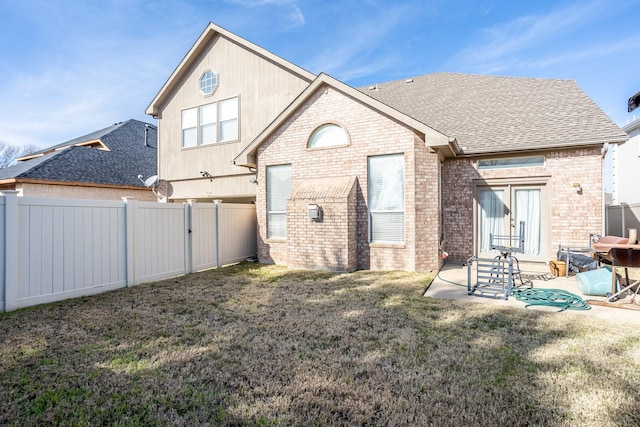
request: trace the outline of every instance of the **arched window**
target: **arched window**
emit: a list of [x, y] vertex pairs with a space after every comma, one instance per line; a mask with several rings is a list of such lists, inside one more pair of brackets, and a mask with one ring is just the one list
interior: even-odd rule
[[348, 137], [344, 129], [339, 125], [332, 123], [322, 125], [315, 129], [309, 138], [308, 143], [308, 148], [314, 148], [344, 145], [348, 145]]

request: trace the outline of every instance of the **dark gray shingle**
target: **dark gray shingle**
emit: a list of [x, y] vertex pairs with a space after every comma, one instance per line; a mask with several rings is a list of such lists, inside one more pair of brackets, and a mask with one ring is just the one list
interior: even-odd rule
[[[136, 120], [129, 120], [43, 150], [45, 153], [53, 148], [70, 147], [22, 162], [8, 168], [0, 169], [0, 179], [19, 178], [55, 181], [134, 186], [145, 186], [137, 177], [140, 173], [145, 177], [157, 174], [157, 135], [155, 126]], [[109, 149], [108, 151], [87, 147], [72, 145], [99, 138]], [[145, 146], [145, 128], [147, 128], [147, 138]]]

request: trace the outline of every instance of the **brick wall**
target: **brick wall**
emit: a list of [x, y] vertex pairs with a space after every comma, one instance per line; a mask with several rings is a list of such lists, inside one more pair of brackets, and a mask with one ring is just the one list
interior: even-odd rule
[[[355, 181], [351, 179], [351, 187], [346, 197], [294, 198], [289, 200], [287, 206], [287, 224], [288, 230], [287, 237], [288, 255], [287, 264], [293, 268], [316, 269], [326, 269], [336, 271], [354, 271], [357, 267], [357, 254], [355, 248], [357, 223]], [[311, 203], [317, 204], [323, 209], [320, 221], [314, 221], [309, 218], [308, 207]]]
[[[347, 253], [356, 252], [356, 268], [380, 270], [396, 269], [403, 270], [431, 270], [439, 267], [438, 246], [439, 229], [438, 202], [438, 158], [425, 147], [423, 140], [410, 129], [329, 87], [321, 87], [267, 140], [258, 148], [258, 189], [257, 194], [258, 238], [258, 254], [261, 262], [273, 262], [292, 266], [303, 264], [298, 243], [266, 239], [266, 166], [291, 163], [293, 188], [300, 182], [320, 178], [342, 176], [357, 177], [351, 202], [355, 207], [345, 218], [355, 215], [355, 241], [351, 241]], [[367, 156], [403, 153], [405, 161], [405, 242], [401, 244], [370, 244], [368, 240], [367, 179]], [[344, 241], [329, 238], [321, 227], [308, 223], [308, 218], [288, 213], [288, 234], [298, 240], [302, 235], [308, 241], [322, 242], [324, 254], [341, 254], [338, 258], [343, 259]], [[340, 124], [349, 134], [349, 144], [345, 146], [311, 149], [307, 148], [307, 140], [315, 128], [329, 122]], [[323, 200], [331, 210], [325, 210], [325, 219], [338, 227], [351, 220], [338, 220], [330, 215], [345, 215], [344, 207], [329, 200]], [[294, 205], [296, 211], [302, 208]]]
[[[555, 258], [558, 244], [584, 247], [587, 243], [590, 232], [601, 233], [603, 225], [602, 204], [602, 164], [599, 146], [590, 148], [561, 150], [543, 153], [545, 157], [545, 165], [538, 167], [514, 168], [487, 170], [477, 170], [478, 159], [463, 158], [446, 160], [443, 169], [443, 215], [444, 237], [451, 261], [464, 261], [474, 253], [474, 186], [483, 185], [530, 184], [543, 186], [542, 216], [548, 227], [545, 251], [547, 260]], [[583, 193], [578, 193], [574, 184], [580, 184]]]
[[157, 198], [149, 188], [132, 189], [112, 188], [92, 186], [68, 185], [37, 184], [31, 183], [21, 183], [16, 185], [16, 190], [22, 190], [22, 195], [26, 197], [41, 197], [64, 198], [92, 199], [109, 200], [120, 200], [124, 197], [131, 197], [141, 201], [157, 201]]

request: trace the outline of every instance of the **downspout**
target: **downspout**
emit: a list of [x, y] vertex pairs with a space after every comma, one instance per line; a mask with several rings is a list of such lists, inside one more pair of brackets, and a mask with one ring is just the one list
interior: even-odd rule
[[219, 224], [220, 224], [219, 218], [221, 209], [220, 210], [220, 205], [223, 201], [219, 199], [215, 199], [217, 200], [213, 200], [215, 207], [216, 216], [215, 223], [215, 230], [216, 240], [215, 244], [216, 248], [216, 265], [218, 269], [221, 267], [220, 256], [220, 238], [219, 234], [220, 230]]
[[605, 189], [606, 175], [605, 158], [607, 153], [609, 149], [609, 143], [604, 143], [601, 152], [601, 180], [602, 184], [601, 199], [601, 206], [602, 212], [601, 216], [603, 219], [601, 225], [601, 235], [608, 235], [608, 222], [606, 206], [606, 193]]

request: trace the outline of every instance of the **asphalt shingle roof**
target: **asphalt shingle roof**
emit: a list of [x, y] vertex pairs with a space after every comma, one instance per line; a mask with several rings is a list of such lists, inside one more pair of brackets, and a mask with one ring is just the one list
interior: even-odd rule
[[[89, 183], [132, 186], [145, 186], [137, 177], [140, 173], [146, 178], [157, 173], [157, 135], [155, 126], [132, 119], [57, 145], [41, 152], [46, 152], [54, 148], [68, 147], [17, 164], [11, 167], [0, 170], [0, 179], [19, 178], [69, 182], [85, 182]], [[74, 144], [99, 139], [108, 147], [109, 151], [100, 150], [95, 148], [73, 145]], [[148, 125], [147, 143], [145, 146], [145, 129]]]
[[359, 90], [448, 136], [455, 138], [465, 154], [477, 154], [565, 147], [625, 141], [626, 135], [579, 87], [575, 81], [567, 80], [509, 77], [447, 73], [436, 73], [375, 85], [375, 91], [363, 86]]

